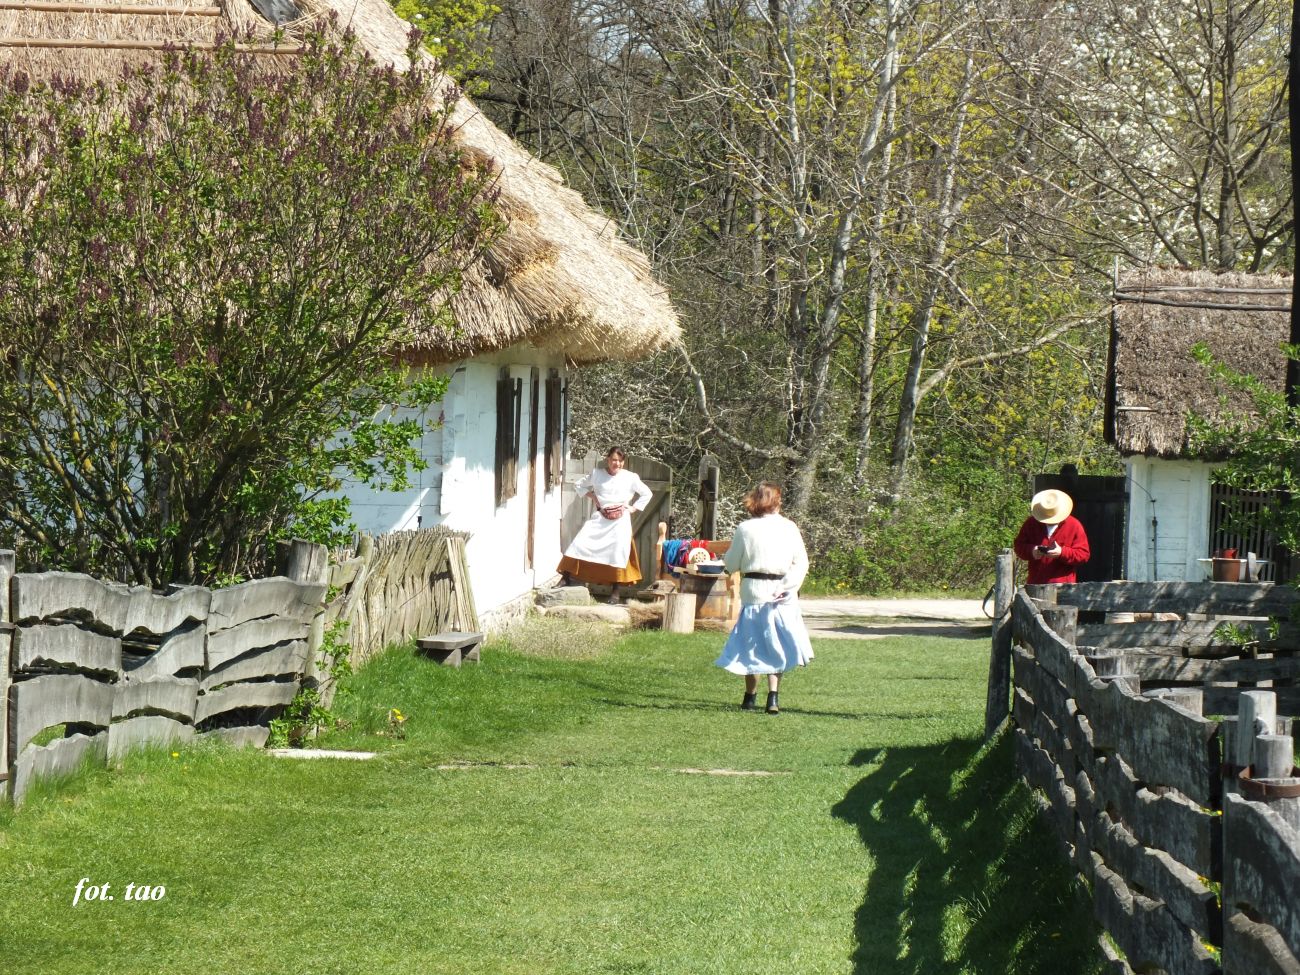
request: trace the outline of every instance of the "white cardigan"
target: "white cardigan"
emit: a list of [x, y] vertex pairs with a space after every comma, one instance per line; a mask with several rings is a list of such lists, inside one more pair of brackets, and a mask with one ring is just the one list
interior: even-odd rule
[[[580, 560], [624, 568], [629, 564], [632, 536], [631, 511], [644, 510], [653, 494], [637, 475], [623, 467], [612, 476], [603, 468], [597, 468], [578, 482], [575, 491], [580, 498], [592, 491], [596, 496], [596, 507], [563, 554]], [[622, 517], [613, 520], [604, 518], [599, 509], [615, 504], [628, 506]]]
[[742, 579], [740, 590], [742, 604], [751, 605], [769, 602], [780, 592], [796, 593], [808, 572], [808, 560], [804, 543], [797, 525], [777, 512], [743, 522], [736, 529], [730, 546], [724, 558], [726, 572], [758, 572], [780, 574], [780, 579]]

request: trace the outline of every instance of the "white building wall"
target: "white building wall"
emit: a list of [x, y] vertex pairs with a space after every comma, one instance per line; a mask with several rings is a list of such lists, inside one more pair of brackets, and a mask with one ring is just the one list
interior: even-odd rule
[[[445, 398], [431, 407], [420, 445], [428, 469], [414, 474], [410, 490], [381, 493], [353, 483], [344, 489], [352, 499], [353, 517], [359, 529], [373, 534], [440, 525], [470, 533], [467, 555], [477, 610], [490, 624], [493, 613], [555, 578], [560, 555], [561, 491], [545, 485], [545, 381], [552, 368], [564, 375], [563, 360], [528, 348], [519, 347], [443, 367], [451, 379]], [[516, 495], [499, 507], [495, 503], [496, 382], [504, 365], [512, 378], [524, 380]], [[527, 560], [531, 381], [533, 367], [539, 370], [538, 432], [534, 482], [535, 497], [533, 559]]]
[[1210, 515], [1210, 465], [1204, 462], [1131, 457], [1125, 462], [1130, 482], [1127, 535], [1127, 578], [1136, 581], [1199, 581], [1205, 578], [1205, 571], [1197, 560], [1208, 556]]

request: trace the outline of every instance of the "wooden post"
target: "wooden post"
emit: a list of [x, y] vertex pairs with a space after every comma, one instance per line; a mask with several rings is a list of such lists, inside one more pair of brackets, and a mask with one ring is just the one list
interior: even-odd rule
[[1033, 599], [1041, 605], [1048, 604], [1057, 604], [1057, 587], [1053, 584], [1035, 584], [1024, 586], [1026, 593]]
[[1296, 792], [1300, 779], [1293, 774], [1295, 757], [1293, 737], [1286, 735], [1278, 735], [1258, 732], [1252, 743], [1252, 782], [1257, 786], [1263, 786], [1266, 792], [1263, 796], [1248, 795], [1248, 797], [1263, 803], [1280, 816], [1294, 829], [1300, 831], [1300, 796], [1267, 794], [1269, 787], [1283, 789], [1289, 792]]
[[1234, 723], [1223, 722], [1225, 737], [1224, 759], [1231, 765], [1232, 774], [1227, 775], [1224, 784], [1224, 792], [1241, 794], [1236, 772], [1251, 764], [1255, 737], [1260, 733], [1273, 734], [1277, 725], [1275, 693], [1270, 691], [1250, 690], [1241, 692], [1238, 697], [1238, 714]]
[[712, 540], [717, 538], [717, 501], [719, 493], [719, 470], [717, 458], [706, 453], [701, 459], [699, 466], [699, 488], [697, 528], [697, 538]]
[[1069, 605], [1045, 605], [1040, 608], [1045, 623], [1068, 645], [1073, 649], [1077, 648], [1078, 607]]
[[8, 739], [10, 719], [9, 710], [9, 688], [11, 683], [12, 615], [10, 600], [10, 582], [16, 570], [16, 553], [12, 550], [0, 550], [0, 781], [11, 778], [8, 748]]
[[[297, 582], [308, 583], [329, 583], [329, 550], [323, 545], [293, 538], [284, 552], [284, 572], [287, 577]], [[333, 682], [321, 671], [319, 658], [324, 634], [324, 603], [315, 615], [309, 627], [307, 660], [304, 666], [303, 686], [317, 687], [323, 706], [328, 707], [334, 692]]]
[[12, 615], [10, 603], [10, 590], [9, 583], [16, 572], [16, 551], [0, 549], [0, 623], [12, 622]]
[[696, 603], [697, 596], [693, 593], [670, 593], [666, 596], [662, 628], [665, 632], [682, 633], [692, 633], [694, 630]]
[[985, 738], [991, 738], [1008, 716], [1011, 679], [1012, 633], [1011, 611], [1014, 594], [1014, 554], [1005, 548], [997, 557], [994, 586], [994, 607], [991, 650], [986, 701], [985, 726]]

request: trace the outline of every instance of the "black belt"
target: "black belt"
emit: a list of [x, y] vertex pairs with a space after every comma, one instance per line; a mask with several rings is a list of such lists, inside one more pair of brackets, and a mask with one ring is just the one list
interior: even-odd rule
[[777, 573], [755, 572], [744, 572], [742, 578], [749, 579], [772, 580], [779, 580], [784, 578], [784, 574]]

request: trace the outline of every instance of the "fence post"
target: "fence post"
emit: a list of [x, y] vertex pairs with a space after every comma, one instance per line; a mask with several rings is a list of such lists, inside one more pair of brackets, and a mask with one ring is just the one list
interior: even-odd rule
[[1073, 651], [1077, 652], [1077, 645], [1078, 607], [1070, 605], [1044, 605], [1039, 609], [1045, 622]]
[[985, 739], [990, 738], [1008, 717], [1011, 678], [1012, 624], [1010, 616], [1014, 594], [1014, 554], [1005, 548], [997, 555], [994, 588], [994, 609], [985, 719]]
[[[328, 549], [324, 545], [313, 543], [300, 539], [292, 539], [284, 551], [284, 574], [295, 582], [306, 583], [328, 583], [330, 566]], [[319, 655], [324, 633], [324, 601], [319, 612], [314, 616], [309, 628], [307, 654], [303, 677], [303, 686], [317, 688], [323, 705], [327, 707], [333, 695], [333, 682], [328, 679], [328, 674], [322, 676]]]
[[8, 741], [10, 720], [9, 709], [9, 689], [11, 684], [12, 616], [10, 604], [10, 582], [16, 570], [16, 553], [11, 550], [0, 550], [0, 781], [6, 781], [11, 775]]

